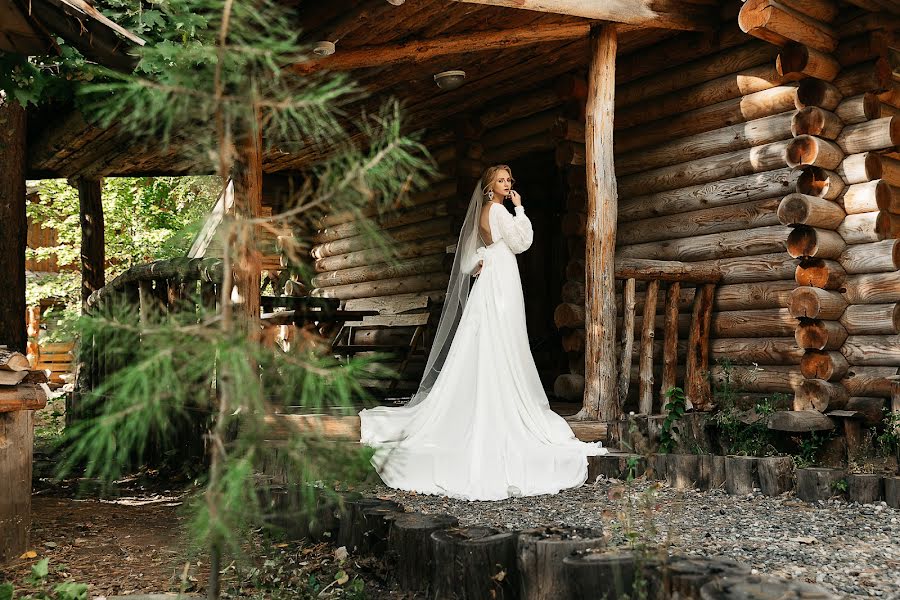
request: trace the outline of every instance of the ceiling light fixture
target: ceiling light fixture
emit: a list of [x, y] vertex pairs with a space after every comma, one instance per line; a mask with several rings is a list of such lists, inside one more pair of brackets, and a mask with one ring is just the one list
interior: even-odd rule
[[465, 71], [459, 70], [448, 70], [434, 75], [434, 81], [441, 90], [452, 90], [461, 86], [464, 82], [466, 75]]

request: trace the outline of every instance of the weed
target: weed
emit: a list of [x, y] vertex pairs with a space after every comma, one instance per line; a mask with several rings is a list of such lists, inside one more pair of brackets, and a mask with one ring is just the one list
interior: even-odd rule
[[678, 387], [673, 387], [666, 391], [667, 402], [664, 408], [667, 414], [661, 426], [659, 441], [659, 452], [666, 454], [671, 453], [674, 449], [677, 442], [677, 435], [680, 431], [676, 424], [685, 413], [687, 409], [687, 401], [683, 389]]

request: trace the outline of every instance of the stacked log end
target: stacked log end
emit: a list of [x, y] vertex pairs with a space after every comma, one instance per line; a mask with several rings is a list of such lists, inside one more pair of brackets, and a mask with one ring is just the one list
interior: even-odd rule
[[791, 294], [790, 312], [798, 321], [795, 338], [802, 351], [801, 368], [803, 378], [796, 389], [794, 409], [826, 412], [849, 409], [859, 419], [872, 423], [863, 394], [870, 400], [889, 397], [890, 386], [887, 379], [900, 365], [900, 352], [893, 352], [899, 341], [900, 290], [900, 249], [896, 214], [900, 208], [900, 164], [889, 155], [900, 141], [898, 86], [884, 69], [890, 32], [877, 28], [861, 32], [849, 28], [832, 32], [838, 41], [830, 51], [809, 47], [802, 52], [794, 42], [782, 48], [783, 64], [801, 64], [804, 56], [817, 57], [819, 68], [798, 84], [797, 111], [792, 120], [793, 138], [786, 149], [786, 162], [799, 171], [796, 193], [783, 197], [777, 213], [782, 224], [792, 227], [787, 244], [788, 253], [799, 262], [796, 274], [797, 288]]

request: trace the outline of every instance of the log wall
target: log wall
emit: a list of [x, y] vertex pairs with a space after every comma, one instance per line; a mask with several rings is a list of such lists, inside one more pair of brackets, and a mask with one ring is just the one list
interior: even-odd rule
[[[715, 295], [711, 351], [713, 360], [728, 361], [745, 391], [795, 395], [795, 409], [814, 407], [809, 393], [832, 397], [835, 409], [849, 396], [887, 396], [890, 386], [873, 378], [900, 366], [895, 314], [900, 292], [898, 225], [900, 164], [890, 154], [900, 140], [900, 84], [891, 81], [885, 53], [895, 38], [884, 29], [892, 20], [867, 19], [863, 11], [824, 10], [826, 0], [803, 3], [815, 13], [804, 17], [817, 28], [783, 27], [750, 15], [761, 3], [745, 2], [738, 22], [749, 34], [721, 34], [726, 48], [698, 46], [696, 52], [670, 52], [679, 37], [619, 66], [641, 72], [617, 90], [615, 147], [619, 197], [617, 257], [659, 259], [716, 265], [725, 276]], [[557, 393], [576, 399], [583, 389], [583, 338], [575, 311], [584, 301], [583, 275], [584, 177], [583, 124], [572, 120], [557, 125], [557, 162], [568, 171], [569, 193], [564, 221], [572, 257], [556, 321], [563, 335], [563, 349], [570, 353], [570, 373], [558, 378]], [[685, 327], [694, 290], [686, 286], [678, 292], [681, 328]], [[654, 349], [655, 369], [662, 370], [662, 347]], [[637, 315], [642, 311], [642, 293], [637, 289]], [[668, 63], [667, 56], [679, 56], [681, 64]]]

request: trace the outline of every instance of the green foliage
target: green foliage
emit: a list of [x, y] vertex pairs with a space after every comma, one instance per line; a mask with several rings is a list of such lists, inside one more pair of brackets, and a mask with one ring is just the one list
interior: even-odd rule
[[31, 571], [27, 578], [28, 582], [33, 585], [41, 585], [49, 574], [49, 558], [43, 558], [32, 566]]
[[686, 412], [687, 408], [687, 401], [683, 390], [678, 387], [673, 387], [666, 391], [667, 402], [664, 408], [667, 414], [661, 426], [659, 449], [661, 453], [667, 454], [673, 451], [677, 442], [677, 437], [680, 431], [676, 424]]
[[[130, 266], [185, 255], [202, 220], [215, 202], [221, 187], [219, 177], [107, 178], [103, 180], [104, 238], [107, 263], [106, 280], [111, 280]], [[26, 288], [26, 300], [29, 305], [38, 305], [42, 300], [53, 299], [58, 303], [44, 313], [43, 320], [51, 325], [49, 334], [43, 341], [72, 340], [75, 334], [75, 323], [81, 311], [80, 288], [81, 284], [80, 263], [81, 232], [77, 190], [64, 180], [42, 180], [38, 188], [40, 201], [27, 203], [26, 210], [30, 221], [56, 231], [57, 244], [53, 246], [27, 249], [27, 258], [44, 261], [55, 255], [60, 272], [40, 274], [29, 279]]]
[[848, 489], [848, 483], [846, 479], [840, 479], [832, 482], [831, 486], [833, 491], [837, 493], [846, 493]]
[[[20, 596], [21, 600], [88, 600], [88, 585], [74, 582], [63, 582], [51, 586], [49, 579], [49, 558], [43, 558], [32, 566], [29, 575], [25, 577], [23, 584], [33, 588], [37, 588], [36, 592], [22, 596]], [[13, 600], [15, 596], [15, 586], [10, 582], [0, 583], [0, 600]]]
[[885, 454], [889, 455], [900, 456], [900, 412], [894, 412], [886, 408], [884, 411], [884, 417], [882, 423], [883, 429], [880, 434], [876, 437], [876, 441], [879, 447]]
[[775, 412], [775, 405], [782, 399], [776, 394], [771, 401], [767, 398], [755, 405], [752, 411], [740, 411], [736, 404], [737, 390], [732, 387], [731, 378], [731, 365], [727, 360], [722, 363], [724, 375], [722, 382], [714, 391], [718, 410], [712, 419], [729, 454], [756, 456], [769, 456], [777, 453], [773, 445], [775, 435], [767, 426], [768, 416]]
[[12, 583], [7, 582], [5, 583], [0, 583], [0, 600], [13, 600], [14, 596], [14, 587]]
[[795, 437], [798, 447], [798, 452], [792, 458], [796, 468], [805, 468], [815, 464], [819, 454], [827, 441], [835, 436], [834, 431], [814, 432]]

